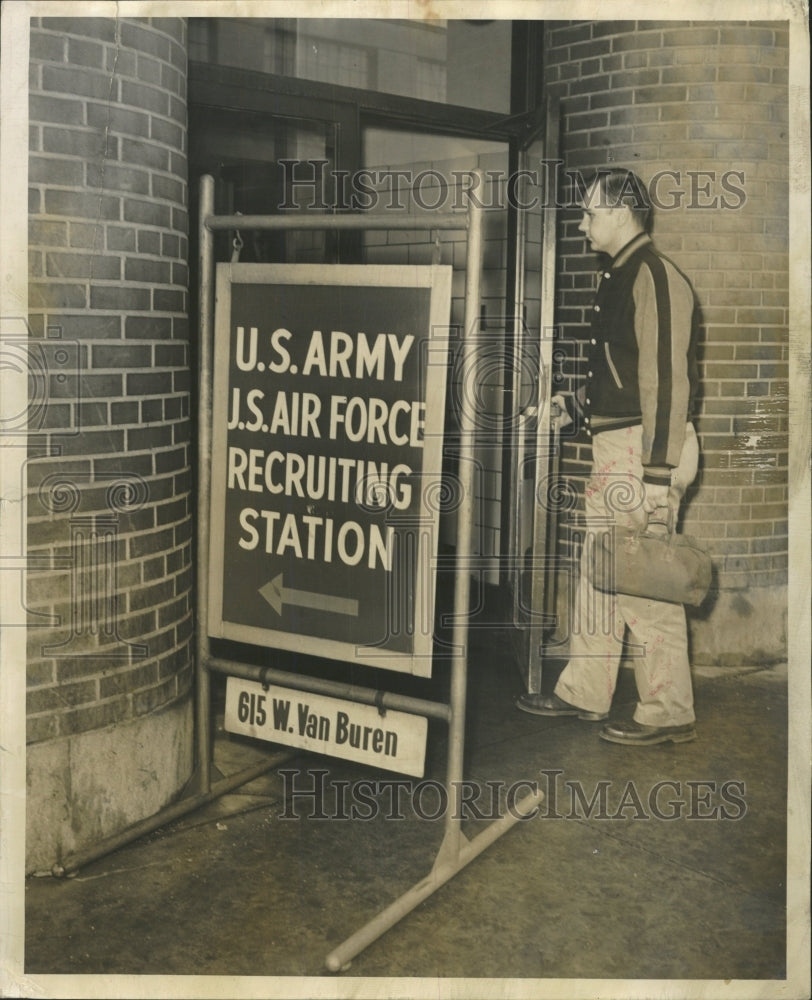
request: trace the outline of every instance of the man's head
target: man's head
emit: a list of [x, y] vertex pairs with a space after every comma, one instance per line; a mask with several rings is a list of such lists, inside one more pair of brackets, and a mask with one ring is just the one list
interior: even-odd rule
[[614, 256], [632, 239], [647, 227], [651, 211], [651, 205], [645, 186], [638, 176], [630, 171], [617, 169], [598, 173], [588, 186], [582, 201], [583, 217], [578, 229], [590, 240], [591, 249]]

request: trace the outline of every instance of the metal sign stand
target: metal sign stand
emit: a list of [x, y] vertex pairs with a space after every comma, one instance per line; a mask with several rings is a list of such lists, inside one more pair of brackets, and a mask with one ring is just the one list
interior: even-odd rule
[[482, 253], [482, 207], [471, 199], [466, 217], [451, 213], [435, 214], [425, 220], [412, 217], [386, 217], [382, 215], [290, 216], [214, 215], [214, 179], [208, 175], [201, 178], [199, 229], [200, 297], [197, 568], [196, 703], [197, 795], [211, 795], [212, 734], [210, 712], [210, 671], [257, 681], [265, 685], [272, 683], [447, 721], [449, 732], [446, 787], [450, 807], [446, 813], [444, 836], [430, 873], [326, 956], [326, 968], [334, 973], [346, 969], [352, 959], [451, 878], [523, 817], [532, 813], [544, 796], [538, 789], [520, 801], [517, 807], [471, 840], [461, 830], [460, 792], [462, 787], [467, 678], [467, 621], [469, 613], [475, 428], [472, 407], [463, 407], [460, 416], [460, 487], [464, 499], [458, 513], [456, 558], [457, 564], [453, 622], [450, 701], [445, 704], [213, 657], [210, 648], [208, 613], [211, 472], [214, 285], [214, 232], [229, 230], [367, 230], [372, 229], [467, 230], [466, 277], [462, 371], [473, 371], [476, 359]]

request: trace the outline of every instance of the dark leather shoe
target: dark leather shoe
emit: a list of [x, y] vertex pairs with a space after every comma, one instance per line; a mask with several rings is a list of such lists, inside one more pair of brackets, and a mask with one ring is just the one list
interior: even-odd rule
[[602, 721], [608, 717], [608, 713], [591, 712], [580, 708], [565, 701], [556, 695], [544, 696], [540, 694], [523, 694], [516, 701], [516, 707], [528, 713], [544, 716], [552, 717], [575, 716], [582, 720], [589, 721]]
[[599, 734], [602, 739], [611, 742], [631, 746], [647, 746], [667, 742], [680, 743], [692, 741], [697, 737], [694, 724], [658, 727], [643, 725], [632, 720], [627, 722], [620, 721], [607, 724]]

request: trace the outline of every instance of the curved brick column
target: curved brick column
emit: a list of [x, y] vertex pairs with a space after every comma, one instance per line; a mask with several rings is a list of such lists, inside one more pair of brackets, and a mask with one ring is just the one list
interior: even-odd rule
[[[704, 325], [700, 358], [703, 396], [697, 427], [702, 445], [701, 476], [689, 499], [684, 530], [707, 543], [717, 573], [714, 597], [691, 617], [694, 662], [730, 663], [757, 662], [786, 656], [788, 452], [788, 31], [781, 22], [736, 23], [612, 22], [550, 22], [545, 61], [548, 87], [561, 98], [563, 169], [584, 171], [611, 164], [633, 168], [647, 183], [659, 177], [654, 190], [659, 203], [654, 233], [658, 245], [687, 273], [697, 291]], [[562, 332], [563, 380], [567, 383], [581, 355], [596, 264], [577, 228], [580, 215], [562, 210], [557, 322]], [[590, 461], [588, 438], [567, 447], [564, 468], [579, 481]]]
[[157, 810], [176, 794], [191, 773], [191, 616], [192, 555], [187, 288], [186, 69], [185, 24], [182, 19], [129, 20], [44, 18], [32, 20], [30, 91], [29, 322], [42, 399], [38, 432], [31, 437], [28, 466], [28, 538], [32, 561], [28, 579], [28, 866], [42, 867]]

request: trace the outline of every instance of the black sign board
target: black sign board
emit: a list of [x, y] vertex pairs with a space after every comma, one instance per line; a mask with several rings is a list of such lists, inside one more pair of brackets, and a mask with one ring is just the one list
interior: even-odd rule
[[451, 267], [219, 264], [216, 285], [210, 562], [210, 632], [214, 636], [430, 676], [434, 593], [451, 286]]

